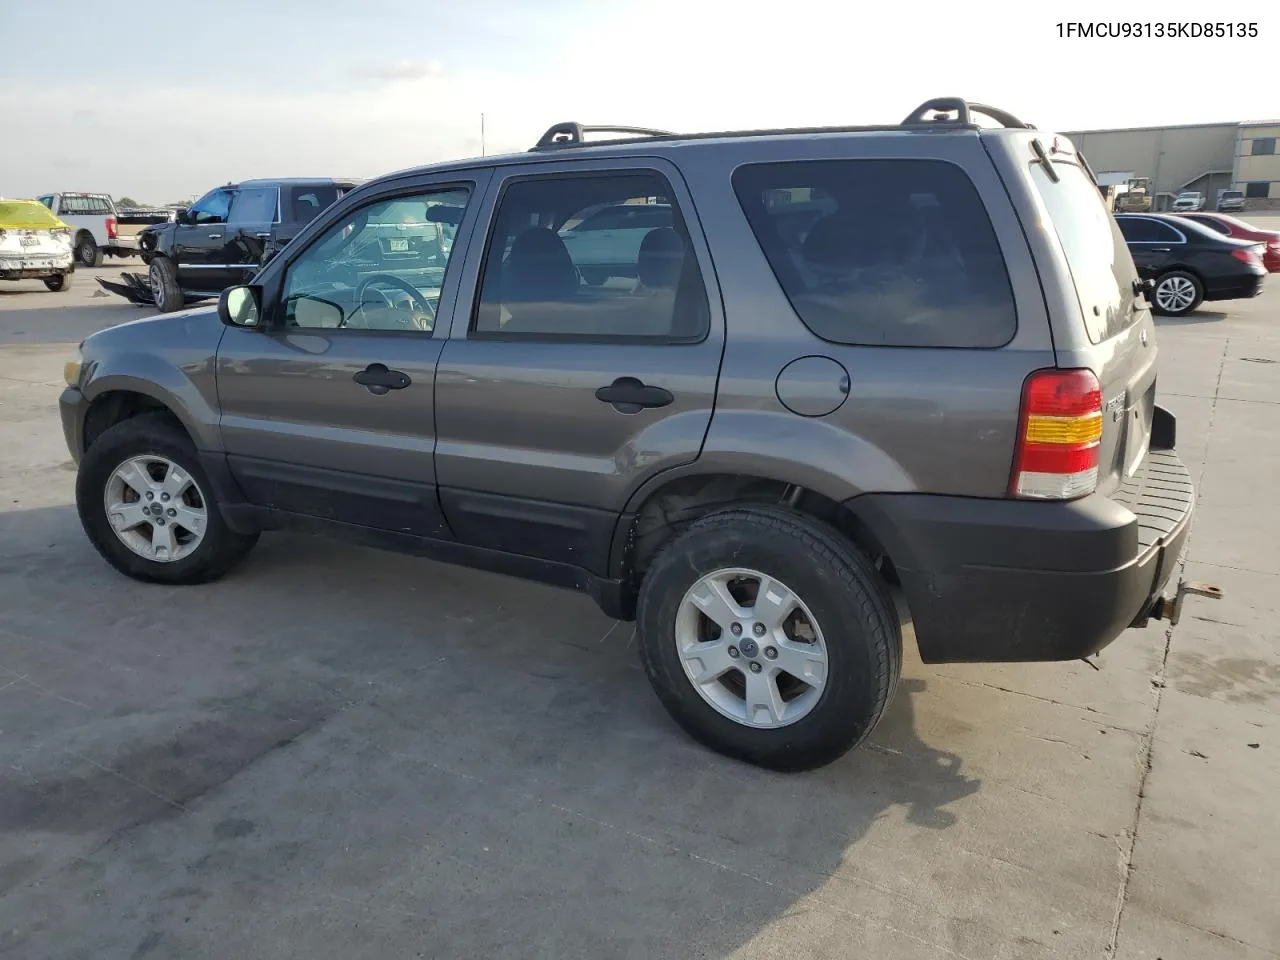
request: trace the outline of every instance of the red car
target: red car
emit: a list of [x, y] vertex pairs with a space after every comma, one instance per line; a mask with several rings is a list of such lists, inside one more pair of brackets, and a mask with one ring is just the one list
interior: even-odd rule
[[1247, 240], [1265, 244], [1263, 259], [1264, 265], [1270, 273], [1280, 273], [1280, 231], [1261, 229], [1236, 218], [1219, 213], [1207, 212], [1197, 212], [1177, 215], [1195, 221], [1220, 233], [1236, 239]]

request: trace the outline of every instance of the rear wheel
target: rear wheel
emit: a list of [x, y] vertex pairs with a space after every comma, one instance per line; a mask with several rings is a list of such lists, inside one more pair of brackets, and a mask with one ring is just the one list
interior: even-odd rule
[[235, 533], [225, 524], [190, 438], [165, 414], [145, 414], [124, 421], [108, 429], [86, 451], [77, 475], [76, 498], [81, 524], [97, 551], [117, 570], [137, 580], [175, 584], [203, 583], [224, 575], [245, 556], [259, 538]]
[[1194, 310], [1203, 301], [1203, 287], [1197, 276], [1185, 271], [1171, 271], [1159, 277], [1156, 282], [1153, 295], [1155, 312], [1167, 316], [1182, 316]]
[[69, 272], [64, 274], [43, 278], [44, 285], [52, 292], [64, 292], [70, 289], [73, 274]]
[[149, 265], [149, 278], [151, 290], [157, 307], [160, 312], [171, 312], [180, 309], [184, 304], [184, 298], [176, 276], [176, 270], [173, 263], [165, 257], [155, 257]]
[[814, 519], [782, 508], [762, 505], [724, 510], [699, 519], [662, 550], [646, 574], [639, 597], [638, 620], [641, 659], [657, 695], [676, 722], [695, 739], [718, 752], [771, 769], [792, 771], [816, 768], [836, 760], [866, 738], [884, 714], [902, 669], [899, 620], [882, 581], [863, 555], [835, 531]]
[[77, 261], [82, 265], [88, 267], [97, 267], [103, 265], [103, 252], [91, 235], [87, 233], [83, 233], [78, 236], [75, 250]]

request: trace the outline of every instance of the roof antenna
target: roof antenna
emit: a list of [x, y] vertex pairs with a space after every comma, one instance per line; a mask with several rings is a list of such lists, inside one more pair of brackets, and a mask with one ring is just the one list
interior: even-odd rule
[[481, 157], [485, 156], [485, 116], [483, 112], [480, 115], [480, 126], [481, 148]]

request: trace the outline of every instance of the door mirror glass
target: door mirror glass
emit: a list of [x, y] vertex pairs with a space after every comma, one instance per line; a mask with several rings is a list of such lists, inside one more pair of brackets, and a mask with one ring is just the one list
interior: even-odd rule
[[258, 327], [260, 323], [259, 289], [249, 286], [234, 286], [223, 291], [219, 298], [218, 313], [224, 324], [243, 327]]

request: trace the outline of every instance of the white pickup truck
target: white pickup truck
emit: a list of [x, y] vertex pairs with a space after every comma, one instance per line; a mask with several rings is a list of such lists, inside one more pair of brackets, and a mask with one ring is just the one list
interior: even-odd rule
[[105, 254], [120, 257], [133, 256], [139, 252], [134, 237], [121, 235], [116, 207], [110, 195], [94, 193], [63, 192], [41, 195], [36, 199], [73, 230], [73, 247], [78, 264], [88, 267], [101, 266]]

